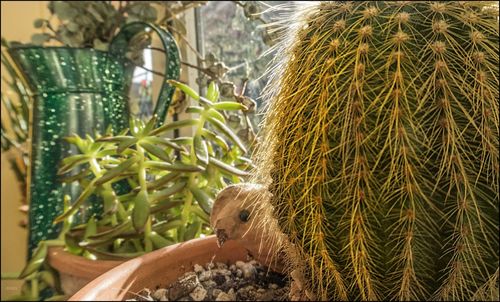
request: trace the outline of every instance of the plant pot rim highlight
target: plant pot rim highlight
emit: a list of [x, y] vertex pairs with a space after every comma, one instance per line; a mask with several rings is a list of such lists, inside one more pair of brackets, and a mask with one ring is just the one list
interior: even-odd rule
[[112, 260], [91, 260], [84, 257], [72, 254], [69, 252], [65, 251], [64, 247], [56, 246], [58, 247], [49, 247], [48, 256], [48, 261], [49, 265], [58, 271], [67, 274], [77, 277], [81, 277], [89, 279], [95, 279], [103, 273], [126, 261]]
[[234, 240], [227, 241], [220, 249], [217, 244], [217, 239], [214, 235], [183, 242], [160, 249], [125, 262], [98, 277], [89, 283], [69, 299], [69, 301], [118, 301], [133, 297], [130, 293], [137, 293], [145, 288], [153, 289], [159, 286], [166, 287], [174, 282], [186, 272], [192, 271], [194, 264], [204, 265], [210, 262], [234, 263], [239, 260], [247, 261], [248, 251], [240, 244]]

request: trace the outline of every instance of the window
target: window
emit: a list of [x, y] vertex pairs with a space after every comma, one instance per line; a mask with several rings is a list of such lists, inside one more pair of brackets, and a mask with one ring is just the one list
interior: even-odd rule
[[[274, 6], [279, 4], [290, 3], [290, 1], [211, 1], [199, 9], [200, 13], [199, 26], [201, 30], [199, 34], [201, 49], [205, 56], [212, 54], [219, 60], [223, 62], [230, 68], [226, 79], [236, 84], [238, 94], [248, 78], [244, 95], [256, 100], [258, 109], [262, 107], [261, 93], [267, 82], [267, 77], [263, 76], [269, 63], [272, 58], [272, 54], [261, 56], [269, 49], [270, 45], [265, 43], [266, 37], [265, 29], [260, 26], [264, 23], [260, 20], [249, 20], [245, 15], [245, 10], [252, 10], [246, 5], [256, 5], [259, 11], [263, 11], [269, 6]], [[260, 16], [266, 23], [274, 16], [268, 12]], [[258, 122], [258, 117], [252, 116], [254, 127]]]

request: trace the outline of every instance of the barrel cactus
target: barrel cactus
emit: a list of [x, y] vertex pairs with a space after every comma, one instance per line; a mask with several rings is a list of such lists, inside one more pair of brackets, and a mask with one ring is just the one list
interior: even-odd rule
[[[498, 190], [499, 152], [499, 37], [498, 4], [494, 2], [367, 2], [319, 2], [302, 8], [282, 23], [287, 31], [277, 49], [278, 54], [270, 71], [271, 79], [267, 89], [268, 109], [263, 124], [263, 138], [254, 181], [264, 185], [272, 195], [270, 201], [277, 227], [267, 231], [285, 234], [289, 245], [296, 248], [297, 253], [287, 253], [290, 270], [298, 272], [309, 299], [349, 300], [498, 300], [499, 250], [499, 195]], [[262, 218], [264, 228], [271, 224]]]

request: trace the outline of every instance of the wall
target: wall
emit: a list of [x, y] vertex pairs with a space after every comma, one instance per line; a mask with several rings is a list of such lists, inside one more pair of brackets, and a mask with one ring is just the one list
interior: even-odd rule
[[[18, 226], [18, 222], [23, 218], [23, 214], [17, 210], [20, 205], [21, 191], [7, 160], [7, 154], [1, 153], [1, 273], [20, 272], [24, 266], [27, 246], [27, 231]], [[22, 42], [28, 42], [32, 34], [35, 30], [33, 27], [33, 21], [37, 18], [45, 18], [49, 16], [49, 11], [46, 9], [47, 5], [47, 1], [28, 1], [24, 2], [6, 1], [1, 1], [1, 36], [9, 40], [14, 40]], [[19, 293], [21, 282], [13, 280], [1, 280], [1, 300], [5, 300], [8, 297]], [[7, 114], [2, 107], [2, 115]], [[2, 82], [2, 92], [4, 92], [4, 86]], [[2, 76], [4, 76], [3, 68], [2, 70]]]

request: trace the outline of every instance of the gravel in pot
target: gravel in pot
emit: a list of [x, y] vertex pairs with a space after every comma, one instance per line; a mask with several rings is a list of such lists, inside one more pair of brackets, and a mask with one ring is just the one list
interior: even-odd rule
[[136, 298], [126, 300], [129, 301], [282, 301], [287, 300], [289, 291], [290, 281], [286, 276], [269, 270], [256, 261], [252, 260], [246, 262], [242, 261], [238, 261], [234, 264], [229, 265], [222, 263], [208, 263], [204, 266], [197, 264], [194, 265], [193, 271], [186, 273], [175, 282], [166, 288], [146, 289], [137, 294]]

